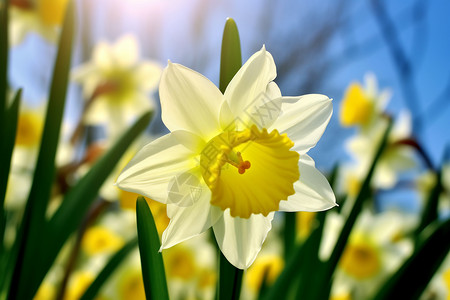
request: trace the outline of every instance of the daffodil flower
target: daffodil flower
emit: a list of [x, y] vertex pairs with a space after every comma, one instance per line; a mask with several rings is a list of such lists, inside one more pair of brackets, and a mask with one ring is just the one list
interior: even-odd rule
[[10, 3], [11, 23], [10, 28], [10, 44], [14, 46], [22, 42], [22, 41], [27, 34], [31, 32], [37, 32], [48, 41], [53, 43], [57, 41], [57, 40], [66, 9], [68, 0], [11, 0]]
[[223, 94], [213, 83], [200, 74], [186, 67], [170, 62], [163, 72], [160, 84], [160, 96], [163, 122], [171, 132], [148, 144], [138, 152], [118, 177], [117, 184], [119, 188], [144, 195], [159, 202], [167, 203], [167, 212], [171, 222], [162, 237], [162, 249], [168, 248], [203, 232], [212, 227], [219, 246], [226, 258], [235, 266], [242, 269], [249, 267], [255, 259], [271, 227], [275, 211], [322, 211], [336, 206], [335, 197], [327, 180], [315, 167], [314, 161], [306, 153], [316, 144], [326, 128], [332, 113], [331, 99], [323, 95], [309, 95], [294, 97], [283, 97], [278, 87], [273, 81], [276, 76], [276, 66], [270, 53], [264, 47], [248, 60], [236, 74]]
[[155, 91], [159, 82], [162, 68], [158, 63], [152, 61], [140, 59], [138, 42], [133, 35], [128, 34], [121, 37], [112, 45], [103, 41], [99, 42], [94, 48], [92, 60], [78, 67], [73, 71], [72, 79], [82, 84], [84, 97], [87, 101], [84, 122], [91, 125], [108, 124], [112, 135], [116, 135], [122, 131], [127, 122], [146, 111], [152, 110], [154, 106], [151, 93]]

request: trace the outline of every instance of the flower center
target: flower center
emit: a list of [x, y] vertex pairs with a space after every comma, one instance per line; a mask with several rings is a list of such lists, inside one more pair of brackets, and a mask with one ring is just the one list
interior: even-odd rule
[[381, 266], [381, 264], [377, 249], [372, 244], [365, 242], [361, 241], [356, 243], [350, 243], [345, 250], [343, 256], [341, 260], [341, 266], [344, 271], [350, 275], [358, 279], [362, 280], [370, 278], [377, 274]]
[[43, 126], [43, 121], [40, 116], [36, 113], [29, 112], [25, 112], [20, 114], [17, 128], [16, 139], [15, 141], [17, 145], [25, 147], [31, 147], [39, 145], [42, 130]]
[[202, 176], [212, 193], [211, 204], [218, 206], [223, 210], [230, 209], [231, 216], [235, 217], [248, 218], [253, 214], [262, 214], [266, 216], [271, 212], [278, 210], [280, 201], [295, 193], [293, 185], [299, 178], [298, 162], [300, 154], [290, 150], [294, 144], [285, 134], [281, 135], [275, 130], [270, 133], [265, 129], [260, 131], [255, 125], [250, 128], [242, 131], [227, 131], [220, 134], [209, 141], [201, 153], [200, 164], [202, 168]]
[[44, 24], [50, 26], [60, 26], [63, 21], [68, 0], [38, 0], [38, 12], [41, 19]]
[[348, 89], [344, 98], [342, 102], [340, 119], [343, 126], [365, 125], [369, 123], [374, 110], [374, 104], [365, 94], [362, 88], [359, 84], [352, 84]]

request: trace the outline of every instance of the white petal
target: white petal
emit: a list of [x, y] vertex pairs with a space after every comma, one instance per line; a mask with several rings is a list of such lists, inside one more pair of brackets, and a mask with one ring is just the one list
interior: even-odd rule
[[140, 194], [162, 203], [166, 203], [168, 194], [169, 184], [174, 177], [193, 168], [195, 164], [194, 158], [196, 154], [180, 144], [176, 138], [170, 134], [168, 134], [148, 144], [141, 149], [122, 171], [117, 180], [117, 186], [124, 190]]
[[187, 148], [194, 152], [199, 153], [203, 150], [206, 144], [206, 142], [201, 138], [197, 135], [191, 132], [183, 130], [176, 130], [171, 133], [178, 141], [179, 143], [183, 145]]
[[113, 60], [114, 60], [111, 48], [111, 46], [107, 43], [103, 41], [100, 41], [95, 47], [93, 53], [93, 58], [94, 64], [100, 68], [100, 69], [107, 70], [111, 68], [113, 64]]
[[245, 116], [246, 111], [251, 104], [262, 96], [266, 94], [268, 84], [276, 78], [276, 67], [272, 55], [263, 48], [253, 55], [248, 60], [235, 75], [229, 84], [224, 94], [228, 102], [230, 108], [235, 116]]
[[159, 88], [162, 114], [162, 119], [167, 128], [172, 131], [179, 130], [186, 130], [198, 135], [206, 140], [208, 140], [217, 135], [220, 130], [219, 120], [219, 111], [223, 101], [223, 96], [215, 85], [204, 76], [192, 70], [181, 65], [170, 63], [164, 70]]
[[322, 135], [331, 117], [333, 109], [332, 106], [332, 100], [326, 96], [317, 94], [311, 94], [297, 97], [283, 97], [282, 111], [279, 117], [272, 126], [272, 129], [276, 129], [281, 133], [286, 133], [291, 140], [295, 143], [293, 149], [302, 155], [315, 146]]
[[210, 190], [205, 186], [202, 195], [195, 204], [189, 207], [180, 207], [171, 203], [167, 207], [167, 213], [170, 218], [170, 222], [163, 234], [162, 239], [162, 244], [161, 249], [169, 248], [177, 244], [202, 233], [212, 226], [214, 222], [211, 215], [211, 207], [210, 203], [211, 195]]
[[131, 34], [127, 34], [120, 38], [114, 45], [112, 49], [115, 62], [119, 66], [123, 68], [130, 68], [138, 62], [139, 56], [139, 49], [138, 42], [135, 36]]
[[311, 163], [311, 158], [305, 154], [300, 156], [299, 164], [300, 176], [300, 180], [294, 183], [294, 188], [296, 192], [294, 195], [288, 197], [288, 201], [284, 200], [280, 202], [279, 211], [288, 211], [292, 212], [299, 211], [322, 211], [336, 206], [336, 201], [335, 196], [328, 181], [323, 174], [320, 173]]
[[160, 64], [148, 61], [144, 61], [137, 66], [135, 70], [137, 82], [139, 82], [140, 87], [145, 91], [151, 91], [156, 89], [160, 80], [163, 68]]
[[271, 222], [275, 212], [270, 213], [266, 218], [262, 214], [254, 215], [247, 219], [237, 217], [235, 218], [231, 217], [229, 213], [229, 208], [222, 215], [222, 216], [213, 226], [215, 236], [218, 244], [222, 252], [229, 262], [239, 269], [246, 269], [253, 263], [257, 256], [267, 235], [271, 228]]

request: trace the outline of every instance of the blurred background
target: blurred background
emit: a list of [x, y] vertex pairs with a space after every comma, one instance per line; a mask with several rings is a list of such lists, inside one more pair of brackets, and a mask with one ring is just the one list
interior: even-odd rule
[[[329, 169], [343, 156], [342, 147], [345, 139], [352, 131], [337, 126], [339, 105], [347, 86], [353, 81], [363, 82], [364, 75], [370, 71], [377, 77], [380, 88], [390, 88], [393, 94], [387, 110], [395, 114], [405, 108], [411, 112], [414, 122], [414, 134], [423, 144], [435, 164], [439, 164], [450, 138], [447, 128], [450, 115], [448, 95], [450, 90], [450, 37], [448, 16], [450, 4], [447, 0], [387, 1], [351, 1], [347, 0], [314, 2], [308, 1], [218, 1], [212, 2], [204, 0], [183, 1], [135, 0], [130, 1], [110, 0], [87, 1], [79, 0], [76, 48], [73, 67], [90, 59], [93, 48], [98, 41], [105, 40], [112, 43], [125, 33], [135, 34], [140, 44], [142, 58], [154, 60], [164, 65], [170, 60], [187, 66], [203, 74], [218, 85], [221, 39], [225, 18], [230, 17], [235, 19], [240, 32], [243, 61], [264, 45], [272, 53], [277, 66], [278, 76], [276, 80], [284, 95], [297, 95], [310, 93], [323, 93], [334, 99], [335, 113], [324, 137], [312, 153], [320, 168]], [[11, 84], [15, 87], [27, 86], [24, 92], [26, 101], [38, 102], [45, 101], [56, 48], [38, 35], [31, 33], [11, 51]], [[81, 101], [78, 92], [79, 87], [72, 87], [67, 112], [68, 120], [77, 120], [81, 111]], [[154, 122], [152, 132], [157, 134], [165, 131], [162, 123]]]

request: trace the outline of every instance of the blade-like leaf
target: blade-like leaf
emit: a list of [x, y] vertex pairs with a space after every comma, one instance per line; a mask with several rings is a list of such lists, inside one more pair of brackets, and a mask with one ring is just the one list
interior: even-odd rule
[[239, 35], [236, 23], [232, 18], [227, 18], [223, 34], [221, 54], [220, 75], [219, 89], [223, 93], [231, 80], [240, 68], [241, 68], [242, 64], [240, 41]]
[[169, 299], [166, 280], [165, 272], [162, 255], [159, 251], [160, 247], [160, 242], [155, 223], [152, 214], [146, 201], [143, 197], [139, 197], [136, 204], [137, 226], [142, 272], [144, 283], [145, 292], [147, 299]]
[[242, 283], [243, 274], [243, 270], [237, 268], [232, 265], [220, 251], [219, 268], [219, 280], [216, 293], [216, 299], [221, 300], [226, 300], [239, 299]]
[[[235, 21], [231, 18], [227, 18], [223, 32], [220, 67], [220, 75], [219, 88], [222, 93], [224, 93], [229, 83], [242, 66], [242, 62], [241, 53], [239, 33]], [[221, 252], [219, 261], [220, 267], [220, 272], [218, 285], [216, 291], [216, 298], [221, 300], [226, 299], [238, 299], [240, 294], [243, 272], [242, 270], [236, 268], [228, 262]]]
[[311, 251], [309, 249], [316, 247], [316, 243], [320, 243], [320, 238], [322, 230], [321, 225], [320, 225], [314, 229], [304, 243], [296, 245], [292, 251], [292, 255], [288, 257], [285, 266], [283, 270], [276, 281], [272, 287], [268, 288], [266, 295], [262, 295], [262, 299], [267, 300], [289, 299], [291, 288], [293, 284], [298, 282], [299, 269], [300, 271], [307, 260], [312, 258], [305, 255]]
[[334, 249], [327, 264], [328, 271], [325, 278], [329, 279], [334, 271], [341, 256], [343, 252], [349, 236], [358, 216], [363, 208], [363, 204], [365, 200], [370, 198], [370, 184], [377, 164], [383, 152], [387, 145], [388, 139], [392, 126], [392, 120], [389, 120], [388, 126], [384, 134], [373, 159], [369, 170], [362, 184], [360, 191], [355, 200], [351, 211], [349, 215], [337, 241]]
[[138, 242], [138, 238], [134, 238], [131, 240], [116, 253], [112, 256], [108, 262], [92, 283], [88, 288], [80, 299], [81, 300], [93, 300], [97, 295], [99, 291], [103, 285], [110, 277], [110, 276], [123, 261], [132, 250], [137, 246]]
[[442, 171], [437, 172], [437, 173], [435, 186], [431, 190], [426, 203], [427, 203], [422, 213], [421, 220], [416, 230], [416, 236], [425, 228], [430, 224], [437, 219], [438, 215], [438, 208], [439, 198], [442, 191]]
[[414, 253], [401, 267], [392, 277], [388, 278], [382, 288], [375, 297], [374, 300], [403, 299], [418, 299], [441, 264], [444, 259], [448, 254], [450, 250], [450, 218], [442, 223], [437, 221], [431, 224], [423, 231], [422, 236], [427, 235], [420, 244]]
[[45, 252], [41, 253], [40, 266], [38, 270], [39, 282], [42, 280], [54, 261], [58, 252], [69, 237], [80, 225], [84, 217], [92, 203], [95, 199], [102, 184], [114, 168], [122, 155], [133, 141], [147, 126], [151, 118], [152, 113], [148, 112], [143, 115], [117, 142], [90, 170], [66, 195], [61, 205], [48, 222], [45, 228], [46, 237], [45, 242]]
[[17, 126], [20, 102], [22, 90], [21, 89], [17, 91], [12, 104], [7, 110], [7, 114], [5, 116], [5, 122], [4, 126], [5, 130], [5, 135], [2, 141], [2, 147], [0, 147], [0, 256], [2, 255], [3, 249], [3, 239], [6, 222], [4, 208], [4, 203], [10, 168], [11, 166], [11, 159], [15, 141]]
[[283, 234], [284, 244], [284, 256], [285, 262], [289, 257], [294, 247], [296, 235], [296, 213], [292, 212], [285, 212], [284, 215], [284, 230]]
[[10, 293], [10, 299], [29, 299], [33, 296], [30, 292], [36, 290], [38, 282], [34, 280], [36, 263], [34, 263], [41, 243], [42, 228], [45, 220], [45, 216], [54, 178], [55, 170], [55, 157], [60, 134], [60, 129], [64, 111], [66, 93], [71, 60], [72, 47], [74, 24], [74, 9], [72, 1], [69, 1], [61, 35], [56, 61], [54, 67], [47, 108], [46, 118], [38, 157], [34, 174], [33, 181], [26, 207], [19, 235], [21, 238], [17, 262], [14, 272]]

